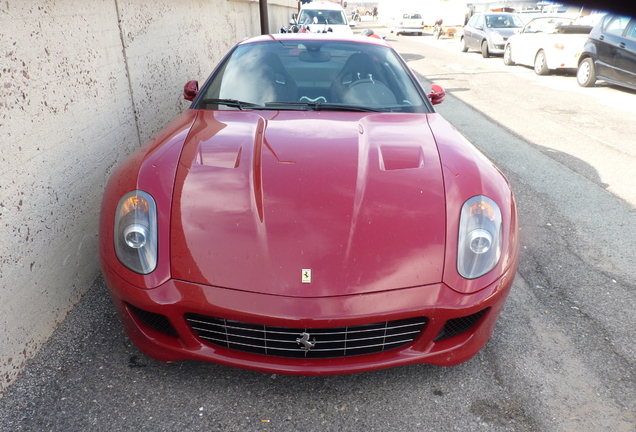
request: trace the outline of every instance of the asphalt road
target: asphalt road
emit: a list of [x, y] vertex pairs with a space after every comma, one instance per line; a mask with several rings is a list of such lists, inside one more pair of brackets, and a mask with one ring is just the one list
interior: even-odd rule
[[431, 81], [445, 86], [449, 96], [437, 109], [507, 175], [516, 194], [520, 214], [522, 251], [518, 276], [491, 340], [475, 358], [453, 369], [419, 365], [353, 375], [322, 377], [297, 377], [263, 374], [196, 362], [161, 364], [145, 357], [126, 339], [102, 280], [98, 280], [0, 401], [0, 431], [433, 431], [636, 431], [636, 250], [636, 199], [635, 92], [607, 86], [580, 90], [570, 73], [538, 78], [531, 69], [503, 66], [501, 58], [484, 59], [477, 53], [461, 54], [457, 40], [388, 35], [387, 40], [398, 49], [428, 88]]

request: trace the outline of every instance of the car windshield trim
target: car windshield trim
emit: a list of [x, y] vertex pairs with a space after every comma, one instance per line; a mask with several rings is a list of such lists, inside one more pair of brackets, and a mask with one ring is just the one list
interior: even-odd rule
[[316, 102], [266, 102], [265, 105], [261, 105], [249, 102], [232, 99], [227, 99], [211, 98], [202, 100], [203, 103], [224, 105], [237, 108], [241, 110], [307, 110], [303, 108], [309, 108], [315, 111], [341, 111], [364, 112], [390, 112], [390, 109], [382, 109], [351, 105]]
[[330, 103], [324, 103], [319, 101], [317, 102], [266, 102], [265, 107], [283, 107], [287, 106], [294, 107], [306, 107], [311, 108], [316, 111], [344, 111], [367, 112], [390, 112], [390, 109], [386, 108], [372, 108], [354, 105]]
[[238, 107], [242, 111], [244, 107], [249, 108], [253, 108], [257, 107], [264, 108], [261, 105], [249, 102], [236, 100], [237, 99], [219, 98], [210, 98], [202, 100], [203, 103], [214, 104], [218, 104], [222, 105]]

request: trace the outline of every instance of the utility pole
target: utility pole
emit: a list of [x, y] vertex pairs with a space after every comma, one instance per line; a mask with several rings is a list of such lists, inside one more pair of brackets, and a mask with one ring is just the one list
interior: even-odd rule
[[261, 35], [270, 34], [269, 28], [268, 11], [268, 5], [267, 0], [259, 0], [260, 23], [261, 27]]

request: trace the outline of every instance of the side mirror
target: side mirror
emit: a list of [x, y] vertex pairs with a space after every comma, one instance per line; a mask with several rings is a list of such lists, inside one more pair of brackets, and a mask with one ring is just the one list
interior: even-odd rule
[[354, 21], [350, 21], [349, 24], [350, 27], [354, 27], [356, 26], [356, 22]]
[[435, 105], [442, 103], [444, 101], [446, 94], [444, 88], [439, 85], [435, 84], [434, 83], [431, 87], [431, 93], [427, 95], [431, 101], [432, 104]]
[[191, 80], [186, 83], [184, 87], [184, 91], [183, 92], [185, 101], [186, 100], [192, 101], [195, 99], [199, 92], [198, 85], [198, 81], [195, 80]]

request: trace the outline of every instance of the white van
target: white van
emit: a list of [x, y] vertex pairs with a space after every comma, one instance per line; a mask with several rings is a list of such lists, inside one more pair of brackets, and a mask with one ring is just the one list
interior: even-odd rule
[[332, 32], [339, 35], [353, 35], [352, 27], [356, 25], [353, 21], [350, 25], [344, 10], [338, 3], [317, 1], [309, 3], [303, 5], [298, 15], [296, 22], [290, 22], [290, 24], [296, 24], [303, 27], [313, 33]]

